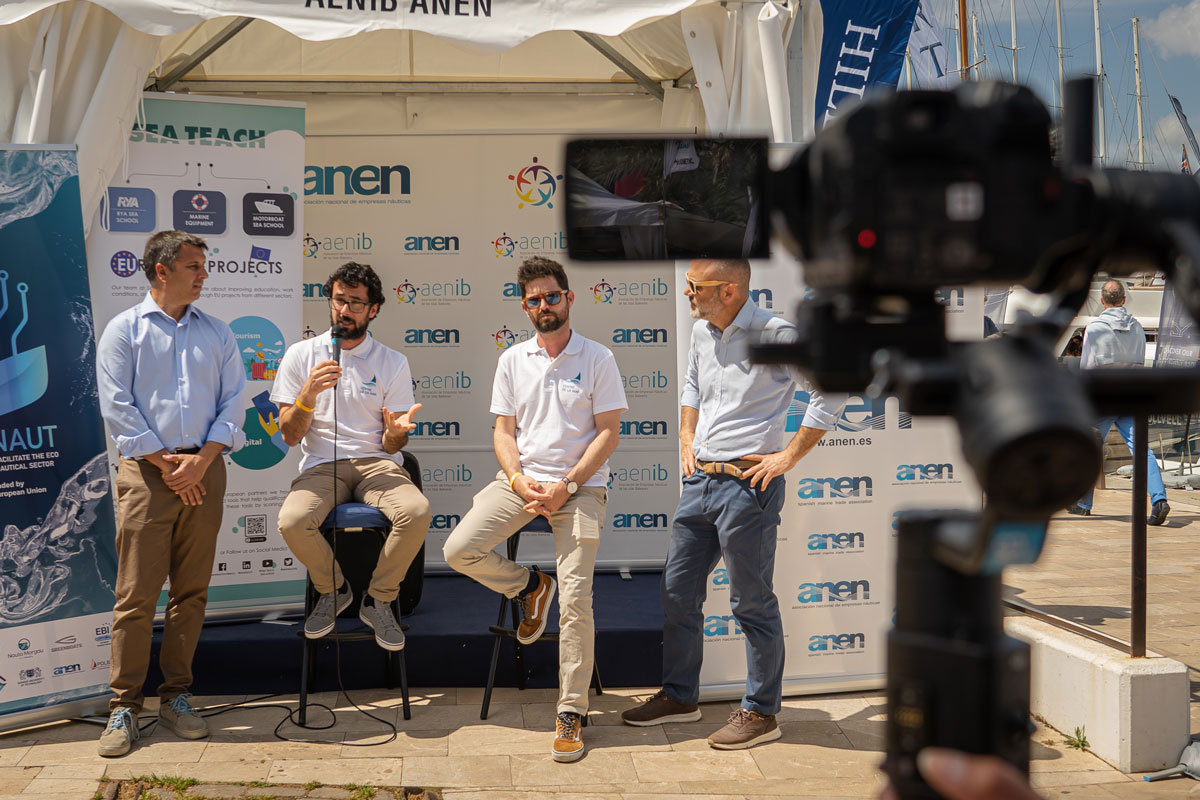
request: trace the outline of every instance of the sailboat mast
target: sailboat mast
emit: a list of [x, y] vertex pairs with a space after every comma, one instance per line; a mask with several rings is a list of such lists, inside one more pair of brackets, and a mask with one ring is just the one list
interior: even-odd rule
[[972, 57], [971, 61], [972, 65], [977, 65], [980, 76], [983, 76], [982, 59], [982, 43], [979, 32], [977, 13], [973, 11], [971, 15], [972, 47]]
[[969, 63], [967, 30], [966, 29], [967, 14], [966, 13], [966, 0], [958, 0], [959, 55], [961, 80], [970, 80], [971, 74]]
[[1135, 17], [1132, 21], [1134, 59], [1135, 81], [1137, 105], [1138, 149], [1138, 159], [1139, 169], [1145, 170], [1145, 140], [1143, 126], [1143, 101], [1140, 62], [1139, 19]]
[[1011, 44], [1012, 42], [1012, 69], [1013, 75], [1012, 79], [1014, 83], [1019, 82], [1018, 63], [1017, 26], [1017, 20], [1015, 4], [1017, 0], [1010, 0]]
[[1104, 101], [1105, 81], [1102, 54], [1102, 45], [1100, 21], [1100, 0], [1093, 0], [1096, 64], [1097, 90], [1098, 151], [1097, 156], [1102, 165], [1106, 156], [1105, 125], [1105, 105]]
[[1063, 28], [1062, 0], [1056, 0], [1057, 26], [1057, 47], [1059, 82], [1059, 100], [1060, 108], [1064, 103], [1065, 78], [1064, 67]]

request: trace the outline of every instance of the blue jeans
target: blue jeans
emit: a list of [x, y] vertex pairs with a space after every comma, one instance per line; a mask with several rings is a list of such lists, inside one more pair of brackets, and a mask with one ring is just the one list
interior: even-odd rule
[[[1100, 418], [1097, 424], [1102, 442], [1106, 437], [1115, 423], [1132, 455], [1134, 451], [1133, 418], [1129, 416], [1115, 417]], [[1147, 487], [1150, 497], [1151, 504], [1166, 499], [1165, 489], [1157, 461], [1153, 452], [1148, 447]], [[1090, 488], [1084, 498], [1079, 501], [1078, 505], [1083, 508], [1091, 510], [1094, 491]]]
[[785, 478], [775, 478], [765, 490], [750, 488], [748, 481], [722, 475], [709, 476], [698, 472], [685, 479], [675, 518], [662, 580], [662, 602], [665, 618], [663, 648], [663, 687], [672, 699], [687, 706], [699, 702], [699, 679], [703, 655], [703, 610], [709, 578], [721, 556], [728, 572], [731, 610], [745, 638], [748, 677], [742, 707], [764, 715], [775, 715], [781, 707], [784, 660], [784, 637], [778, 602], [773, 590], [776, 533], [785, 496]]

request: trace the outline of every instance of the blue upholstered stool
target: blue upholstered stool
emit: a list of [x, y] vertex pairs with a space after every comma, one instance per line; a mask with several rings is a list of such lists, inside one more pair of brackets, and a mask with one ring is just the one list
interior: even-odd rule
[[[330, 511], [319, 530], [330, 540], [345, 579], [349, 582], [354, 593], [354, 601], [340, 616], [356, 616], [385, 541], [392, 528], [391, 520], [377, 508], [360, 502], [341, 503]], [[320, 639], [302, 638], [304, 643], [299, 700], [299, 721], [302, 726], [306, 721], [308, 683], [315, 666], [318, 647], [324, 641], [375, 641], [374, 632], [366, 625], [345, 631], [336, 629]], [[393, 652], [380, 649], [386, 661], [386, 686], [394, 689], [396, 666], [399, 670], [404, 720], [411, 719], [405, 657], [404, 650]], [[311, 612], [318, 596], [309, 578], [306, 582], [305, 603], [305, 619]], [[402, 620], [399, 595], [391, 604], [396, 618]], [[401, 621], [401, 630], [407, 630], [408, 626]], [[423, 558], [423, 549], [416, 558]]]
[[[516, 640], [516, 632], [520, 619], [517, 600], [501, 595], [497, 624], [488, 627], [494, 635], [494, 645], [489, 672], [481, 707], [481, 718], [487, 720], [502, 641], [507, 638], [512, 640], [515, 650], [515, 664], [518, 688], [523, 691], [526, 687], [525, 672], [523, 660], [523, 646]], [[526, 532], [533, 533], [552, 533], [551, 523], [545, 517], [538, 515], [507, 539], [506, 548], [507, 557], [513, 561], [517, 560], [521, 534]], [[604, 694], [597, 663], [594, 658], [592, 684], [598, 696]], [[544, 633], [537, 641], [558, 641], [559, 635], [557, 631]], [[505, 616], [511, 612], [512, 627], [505, 627]], [[582, 724], [587, 725], [586, 715]]]

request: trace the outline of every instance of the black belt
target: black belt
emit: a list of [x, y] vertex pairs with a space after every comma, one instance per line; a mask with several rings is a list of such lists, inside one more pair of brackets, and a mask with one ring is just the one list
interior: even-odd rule
[[201, 451], [201, 447], [197, 447], [183, 448], [178, 448], [174, 451], [174, 454], [182, 454], [193, 455], [197, 454]]
[[747, 469], [759, 462], [743, 459], [721, 462], [705, 461], [697, 460], [697, 467], [702, 473], [710, 475], [727, 475], [739, 479], [743, 479], [743, 470]]

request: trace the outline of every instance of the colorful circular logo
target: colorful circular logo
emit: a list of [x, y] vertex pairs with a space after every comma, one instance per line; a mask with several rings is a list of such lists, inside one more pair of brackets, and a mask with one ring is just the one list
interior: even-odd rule
[[202, 193], [195, 193], [192, 197], [190, 202], [193, 208], [198, 211], [202, 211], [206, 210], [209, 204], [208, 198]]
[[319, 247], [316, 239], [307, 233], [303, 239], [303, 248], [302, 252], [305, 257], [312, 258], [318, 254]]
[[504, 350], [513, 345], [517, 340], [516, 334], [505, 326], [505, 327], [498, 331], [493, 336], [497, 350]]
[[508, 175], [509, 179], [514, 181], [514, 189], [520, 202], [517, 207], [523, 207], [527, 204], [534, 206], [544, 206], [548, 208], [553, 208], [552, 199], [557, 190], [558, 182], [562, 180], [563, 176], [554, 174], [550, 169], [540, 164], [536, 156], [531, 159], [533, 163], [523, 168], [514, 175]]
[[416, 302], [417, 292], [417, 287], [406, 280], [395, 288], [398, 304], [411, 304]]
[[126, 250], [122, 250], [115, 253], [110, 260], [110, 268], [114, 274], [120, 277], [125, 278], [132, 276], [139, 271], [139, 260], [137, 256], [131, 252]]
[[19, 650], [23, 651], [27, 651], [31, 646], [30, 640], [23, 638], [18, 641], [18, 646]]
[[501, 236], [491, 242], [496, 257], [512, 257], [515, 252], [516, 242], [510, 237], [508, 237], [506, 233], [502, 233]]
[[614, 293], [614, 287], [602, 279], [602, 280], [591, 288], [593, 295], [594, 303], [598, 304], [602, 303], [611, 304]]

